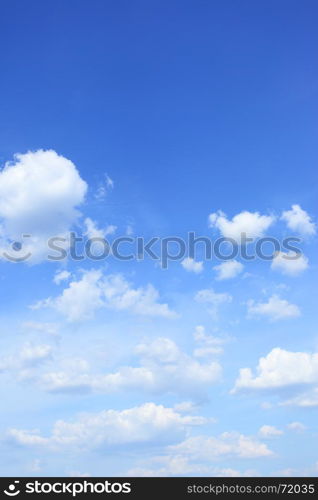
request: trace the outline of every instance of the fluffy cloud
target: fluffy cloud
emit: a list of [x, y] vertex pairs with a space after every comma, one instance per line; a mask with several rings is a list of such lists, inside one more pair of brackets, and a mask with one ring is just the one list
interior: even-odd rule
[[217, 274], [216, 280], [223, 280], [230, 279], [235, 277], [242, 272], [242, 271], [244, 267], [241, 263], [235, 260], [231, 260], [233, 261], [225, 261], [218, 265], [213, 268]]
[[[72, 364], [62, 370], [48, 371], [40, 376], [39, 383], [45, 390], [55, 392], [78, 392], [89, 391], [107, 393], [122, 390], [131, 390], [144, 391], [157, 394], [162, 393], [173, 393], [190, 395], [195, 398], [200, 397], [209, 386], [219, 381], [222, 371], [220, 364], [210, 357], [220, 352], [219, 346], [217, 351], [215, 344], [211, 344], [210, 352], [194, 352], [194, 357], [182, 352], [174, 342], [167, 338], [158, 338], [150, 342], [146, 342], [136, 345], [135, 352], [140, 361], [138, 366], [125, 366], [112, 373], [98, 374], [90, 372], [87, 365]], [[206, 362], [198, 362], [195, 357], [205, 357]], [[204, 343], [201, 349], [210, 347]]]
[[283, 431], [278, 429], [274, 426], [268, 425], [264, 425], [260, 428], [259, 433], [259, 435], [263, 438], [270, 438], [282, 435], [283, 433]]
[[155, 442], [165, 443], [174, 442], [183, 437], [188, 429], [193, 426], [203, 425], [206, 421], [202, 417], [182, 415], [173, 409], [151, 403], [147, 403], [140, 406], [120, 411], [114, 410], [105, 410], [98, 413], [81, 414], [71, 422], [59, 420], [54, 424], [51, 435], [46, 438], [37, 432], [12, 428], [8, 430], [8, 437], [18, 444], [28, 446], [44, 446], [56, 450], [74, 448], [85, 450], [121, 445]]
[[10, 241], [21, 241], [23, 234], [30, 235], [23, 242], [23, 247], [21, 251], [13, 252], [15, 257], [31, 252], [33, 260], [43, 258], [47, 252], [47, 240], [54, 236], [65, 236], [79, 215], [77, 207], [83, 203], [87, 188], [87, 184], [81, 178], [75, 166], [71, 161], [51, 150], [45, 151], [40, 150], [23, 154], [16, 154], [14, 163], [6, 163], [4, 168], [0, 173], [0, 216], [2, 241], [1, 245], [4, 249]]
[[245, 233], [246, 237], [255, 239], [256, 238], [262, 237], [267, 230], [273, 223], [275, 221], [275, 217], [270, 215], [261, 215], [257, 212], [244, 211], [237, 214], [230, 221], [222, 211], [218, 211], [218, 212], [210, 214], [209, 219], [210, 227], [218, 229], [223, 237], [232, 239], [239, 243], [241, 243], [242, 234]]
[[291, 209], [282, 213], [281, 219], [285, 221], [288, 228], [303, 235], [312, 235], [316, 233], [316, 224], [312, 220], [308, 213], [304, 210], [297, 204], [293, 204]]
[[278, 389], [289, 387], [299, 387], [318, 383], [318, 353], [292, 352], [276, 347], [265, 357], [260, 358], [256, 371], [255, 376], [250, 368], [244, 368], [240, 370], [239, 376], [235, 383], [235, 386], [232, 392], [236, 392], [242, 390], [255, 390]]
[[213, 436], [201, 435], [187, 438], [183, 441], [175, 445], [167, 446], [164, 455], [153, 457], [143, 461], [146, 466], [130, 469], [126, 474], [127, 476], [140, 477], [191, 476], [237, 477], [242, 476], [250, 477], [258, 475], [256, 471], [250, 470], [242, 472], [226, 467], [215, 466], [210, 463], [214, 461], [227, 460], [231, 458], [246, 459], [254, 459], [267, 457], [271, 457], [273, 453], [266, 444], [262, 443], [256, 437], [244, 435], [236, 432], [226, 432], [218, 436]]
[[269, 298], [267, 302], [261, 303], [257, 303], [253, 300], [249, 300], [247, 304], [248, 308], [248, 317], [257, 316], [263, 316], [268, 317], [271, 321], [275, 321], [290, 318], [296, 317], [300, 316], [300, 310], [298, 306], [294, 304], [289, 303], [287, 300], [283, 299], [276, 295], [274, 295]]
[[70, 321], [79, 321], [92, 318], [97, 310], [104, 307], [119, 311], [127, 310], [133, 313], [137, 314], [153, 316], [160, 316], [170, 318], [176, 317], [176, 313], [170, 310], [167, 304], [158, 303], [159, 295], [156, 289], [151, 284], [144, 287], [134, 288], [120, 274], [110, 275], [103, 275], [102, 270], [92, 270], [83, 272], [81, 279], [72, 281], [67, 288], [64, 289], [61, 295], [55, 298], [50, 298], [40, 301], [30, 308], [37, 309], [44, 307], [51, 307], [63, 315]]
[[195, 300], [200, 303], [206, 303], [209, 307], [209, 311], [216, 320], [219, 308], [223, 304], [232, 302], [232, 296], [227, 293], [218, 293], [211, 289], [204, 289], [197, 292], [195, 296]]
[[193, 258], [187, 257], [189, 258], [185, 258], [181, 263], [184, 269], [188, 271], [188, 272], [201, 273], [203, 270], [203, 262], [199, 261], [200, 262], [196, 262]]
[[177, 454], [183, 454], [198, 460], [212, 460], [222, 456], [234, 456], [244, 458], [253, 458], [264, 457], [272, 455], [272, 452], [268, 449], [267, 445], [250, 436], [248, 436], [235, 432], [226, 432], [217, 437], [200, 436], [190, 437], [178, 444], [169, 447], [170, 450]]
[[286, 253], [284, 252], [276, 252], [271, 264], [271, 270], [279, 271], [286, 275], [295, 276], [299, 275], [308, 268], [308, 258], [302, 254], [296, 254], [290, 251]]

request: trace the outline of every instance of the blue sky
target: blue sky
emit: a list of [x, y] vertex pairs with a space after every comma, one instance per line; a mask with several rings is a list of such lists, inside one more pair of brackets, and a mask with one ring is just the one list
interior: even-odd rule
[[[7, 475], [317, 475], [318, 340], [316, 323], [317, 243], [315, 216], [317, 212], [317, 53], [316, 2], [274, 1], [179, 2], [31, 1], [28, 5], [14, 1], [2, 4], [1, 39], [0, 247], [1, 251], [0, 396], [6, 403], [0, 415], [1, 474]], [[172, 262], [166, 270], [152, 260], [123, 262], [116, 259], [50, 262], [43, 256], [43, 245], [49, 236], [64, 235], [73, 230], [86, 237], [98, 235], [185, 238], [189, 231], [212, 238], [234, 236], [242, 230], [255, 237], [300, 237], [303, 257], [291, 263], [280, 255], [272, 262], [246, 262], [238, 257], [228, 268], [220, 260], [205, 261], [201, 251], [194, 260]], [[30, 261], [12, 265], [2, 254], [24, 233], [32, 233]]]

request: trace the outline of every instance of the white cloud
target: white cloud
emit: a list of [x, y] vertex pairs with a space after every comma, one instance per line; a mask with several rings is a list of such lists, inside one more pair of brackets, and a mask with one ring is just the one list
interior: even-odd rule
[[79, 367], [78, 363], [72, 365], [61, 370], [57, 369], [55, 364], [55, 370], [41, 375], [39, 381], [41, 386], [46, 390], [56, 392], [73, 392], [90, 391], [104, 393], [109, 393], [122, 390], [136, 391], [144, 391], [157, 394], [162, 393], [173, 393], [190, 395], [195, 398], [201, 397], [205, 390], [220, 379], [222, 371], [220, 364], [212, 359], [208, 359], [204, 362], [199, 362], [193, 357], [181, 351], [173, 341], [167, 338], [158, 338], [150, 342], [146, 342], [136, 345], [135, 353], [141, 361], [135, 366], [123, 366], [113, 373], [99, 374], [90, 372], [86, 366]]
[[191, 413], [197, 410], [198, 408], [198, 406], [194, 403], [191, 401], [182, 401], [182, 402], [175, 404], [174, 407], [175, 410], [181, 413]]
[[184, 441], [176, 445], [169, 446], [169, 449], [175, 453], [185, 455], [193, 458], [196, 460], [205, 460], [209, 461], [217, 458], [221, 456], [234, 456], [244, 458], [253, 458], [264, 457], [272, 455], [272, 452], [268, 449], [267, 445], [250, 436], [248, 436], [235, 432], [226, 432], [217, 437], [201, 436], [189, 437]]
[[[308, 391], [305, 390], [300, 394], [290, 399], [286, 400], [282, 403], [281, 404], [285, 406], [297, 406], [305, 408], [310, 408], [317, 407], [318, 405], [318, 386], [315, 386], [317, 387], [307, 390]], [[318, 378], [315, 383], [318, 384]]]
[[316, 233], [316, 224], [312, 220], [308, 213], [304, 210], [297, 204], [293, 204], [291, 209], [282, 213], [281, 219], [285, 221], [288, 228], [303, 235], [312, 235]]
[[23, 240], [23, 249], [14, 253], [15, 257], [31, 252], [33, 260], [39, 260], [47, 254], [47, 239], [56, 236], [65, 236], [79, 215], [77, 207], [83, 203], [87, 188], [87, 184], [81, 178], [75, 166], [71, 161], [51, 150], [46, 151], [38, 150], [38, 151], [15, 155], [15, 163], [6, 163], [4, 168], [0, 173], [0, 220], [2, 228], [2, 239], [1, 246], [5, 249], [10, 241], [21, 241], [23, 234], [32, 235]]
[[196, 262], [193, 258], [187, 257], [181, 263], [184, 269], [188, 271], [188, 272], [201, 273], [203, 270], [203, 263], [202, 261]]
[[271, 457], [273, 453], [265, 443], [260, 442], [257, 438], [234, 432], [225, 432], [218, 436], [197, 435], [188, 437], [180, 443], [167, 446], [164, 454], [152, 457], [142, 461], [144, 466], [131, 468], [125, 475], [135, 477], [195, 476], [230, 477], [251, 477], [259, 474], [253, 470], [247, 470], [243, 472], [238, 471], [229, 467], [214, 466], [211, 462], [232, 459], [254, 459], [267, 457]]
[[0, 358], [0, 372], [8, 372], [13, 373], [20, 379], [25, 379], [30, 377], [32, 369], [52, 358], [53, 352], [52, 346], [44, 344], [25, 343], [22, 348], [13, 355]]
[[287, 300], [283, 299], [276, 295], [272, 295], [267, 302], [263, 303], [257, 303], [253, 300], [249, 300], [247, 304], [248, 308], [248, 317], [257, 316], [263, 316], [268, 317], [271, 321], [275, 321], [290, 318], [296, 317], [300, 316], [300, 310], [298, 306], [294, 304], [289, 303]]
[[81, 279], [70, 282], [69, 286], [63, 290], [62, 294], [55, 298], [50, 298], [40, 301], [30, 308], [37, 309], [44, 307], [51, 307], [65, 316], [70, 321], [77, 321], [92, 318], [97, 309], [105, 307], [119, 311], [127, 310], [136, 314], [173, 318], [177, 316], [166, 304], [158, 303], [159, 295], [156, 289], [150, 284], [145, 287], [133, 288], [130, 283], [123, 278], [120, 274], [104, 275], [101, 270], [84, 271]]
[[218, 211], [218, 212], [210, 214], [209, 219], [210, 228], [216, 227], [221, 233], [223, 237], [232, 239], [239, 243], [241, 243], [242, 234], [245, 233], [246, 237], [255, 239], [263, 236], [267, 229], [272, 225], [275, 220], [275, 217], [271, 215], [261, 215], [257, 212], [244, 211], [237, 214], [230, 221], [222, 211]]
[[43, 446], [57, 450], [65, 448], [93, 449], [118, 445], [127, 445], [131, 443], [146, 443], [153, 442], [166, 443], [173, 442], [183, 437], [191, 426], [203, 425], [206, 421], [202, 417], [182, 415], [171, 408], [149, 402], [140, 406], [120, 411], [114, 410], [106, 410], [96, 413], [81, 414], [71, 422], [60, 420], [55, 422], [50, 436], [44, 437], [37, 431], [31, 431], [12, 428], [8, 430], [8, 436], [13, 440], [21, 445], [30, 446]]
[[195, 329], [194, 336], [195, 341], [199, 344], [199, 347], [194, 350], [194, 357], [204, 357], [209, 356], [215, 354], [220, 354], [224, 351], [222, 346], [227, 342], [227, 339], [206, 334], [205, 328], [201, 325], [197, 325]]
[[209, 311], [215, 319], [217, 318], [218, 310], [221, 305], [226, 303], [230, 303], [232, 300], [232, 296], [227, 293], [218, 293], [211, 289], [204, 289], [197, 292], [195, 296], [195, 300], [200, 303], [205, 303], [209, 305]]
[[49, 345], [37, 345], [27, 344], [25, 345], [24, 345], [20, 352], [20, 358], [23, 362], [32, 363], [44, 360], [51, 356], [53, 348]]
[[278, 429], [274, 426], [268, 425], [264, 425], [260, 428], [259, 433], [259, 435], [263, 438], [270, 438], [282, 435], [284, 433], [283, 431]]
[[293, 422], [292, 422], [286, 426], [290, 430], [298, 432], [302, 432], [306, 430], [306, 426], [302, 423], [297, 421]]
[[271, 270], [279, 271], [286, 275], [295, 276], [299, 275], [308, 268], [308, 258], [302, 254], [294, 254], [296, 253], [291, 251], [289, 252], [276, 252], [271, 264]]
[[84, 222], [86, 229], [84, 234], [90, 239], [96, 238], [100, 239], [104, 239], [109, 235], [114, 234], [117, 229], [118, 228], [114, 225], [109, 225], [102, 229], [98, 228], [96, 221], [94, 221], [90, 218], [86, 217], [88, 218], [85, 218]]
[[61, 282], [66, 281], [71, 277], [71, 273], [66, 270], [61, 270], [63, 271], [57, 271], [54, 276], [53, 281], [55, 284], [59, 285]]
[[278, 389], [290, 386], [298, 386], [318, 383], [318, 353], [292, 352], [276, 347], [265, 357], [260, 358], [256, 371], [255, 376], [250, 368], [244, 368], [240, 370], [239, 376], [235, 383], [235, 386], [232, 392], [236, 392], [243, 389], [252, 390]]
[[106, 197], [108, 192], [112, 190], [114, 187], [114, 181], [106, 174], [105, 173], [105, 178], [103, 183], [100, 183], [95, 194], [95, 198], [99, 201], [103, 201]]
[[243, 270], [244, 266], [239, 262], [235, 260], [231, 260], [233, 261], [226, 261], [212, 268], [216, 271], [217, 275], [216, 279], [219, 280], [224, 280], [233, 278], [240, 274]]

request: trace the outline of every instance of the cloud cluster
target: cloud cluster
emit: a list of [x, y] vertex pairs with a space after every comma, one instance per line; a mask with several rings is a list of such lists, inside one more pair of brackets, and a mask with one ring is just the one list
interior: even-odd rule
[[[38, 382], [45, 390], [53, 392], [89, 392], [110, 393], [125, 390], [143, 391], [156, 394], [171, 393], [185, 395], [189, 395], [194, 398], [201, 398], [208, 387], [220, 380], [222, 369], [220, 363], [214, 359], [216, 354], [222, 354], [221, 339], [210, 337], [206, 335], [206, 339], [198, 340], [199, 345], [194, 351], [193, 356], [187, 354], [180, 350], [176, 343], [167, 338], [158, 338], [151, 341], [138, 344], [135, 349], [135, 354], [139, 359], [139, 363], [134, 366], [123, 366], [116, 371], [104, 374], [91, 372], [86, 364], [72, 363], [68, 366], [64, 364], [64, 369], [48, 371], [40, 375]], [[204, 363], [195, 358], [204, 358]]]
[[12, 428], [7, 431], [8, 438], [21, 445], [30, 446], [42, 446], [54, 450], [68, 449], [72, 448], [86, 450], [92, 450], [102, 447], [106, 449], [113, 446], [152, 442], [165, 443], [174, 442], [186, 435], [186, 430], [191, 427], [206, 424], [206, 419], [196, 416], [182, 415], [173, 409], [150, 402], [139, 406], [123, 410], [106, 410], [96, 413], [90, 413], [82, 414], [72, 421], [59, 420], [55, 422], [50, 436], [46, 437], [35, 431], [30, 431]]
[[71, 281], [68, 287], [64, 289], [61, 295], [55, 298], [50, 298], [40, 301], [30, 307], [33, 309], [37, 309], [45, 307], [50, 307], [66, 317], [68, 321], [81, 321], [92, 318], [97, 310], [103, 308], [107, 308], [119, 311], [127, 310], [135, 314], [173, 318], [177, 316], [175, 312], [170, 309], [168, 305], [159, 302], [159, 292], [150, 284], [145, 287], [135, 288], [119, 274], [106, 275], [100, 270], [91, 270], [89, 271], [84, 271], [80, 279]]
[[[209, 227], [218, 229], [223, 237], [232, 239], [240, 244], [243, 233], [246, 238], [250, 238], [254, 239], [263, 237], [271, 225], [277, 221], [277, 217], [273, 215], [262, 215], [258, 212], [243, 211], [233, 216], [230, 220], [225, 213], [220, 210], [209, 215]], [[307, 236], [312, 235], [316, 233], [316, 225], [308, 213], [297, 204], [293, 204], [290, 210], [284, 211], [280, 217], [280, 220], [284, 221], [289, 229], [302, 235]]]
[[236, 469], [228, 467], [217, 467], [210, 464], [194, 462], [189, 457], [181, 455], [167, 455], [165, 456], [155, 456], [143, 466], [132, 468], [124, 475], [130, 477], [164, 477], [187, 476], [198, 476], [221, 477], [249, 477], [260, 476], [255, 470], [248, 469], [242, 472]]
[[219, 437], [197, 436], [188, 438], [179, 444], [170, 446], [169, 449], [177, 454], [185, 454], [197, 460], [209, 461], [217, 458], [221, 456], [235, 456], [243, 458], [253, 458], [264, 457], [272, 455], [272, 452], [268, 449], [267, 445], [250, 436], [248, 436], [235, 432], [223, 432]]

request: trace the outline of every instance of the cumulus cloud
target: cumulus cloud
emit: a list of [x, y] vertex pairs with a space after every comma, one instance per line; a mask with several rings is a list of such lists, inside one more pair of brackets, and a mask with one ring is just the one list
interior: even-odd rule
[[211, 289], [204, 289], [197, 292], [195, 296], [195, 300], [200, 303], [208, 304], [209, 308], [208, 310], [215, 319], [217, 318], [219, 307], [223, 304], [232, 302], [232, 296], [227, 293], [218, 293]]
[[270, 456], [272, 453], [268, 448], [266, 444], [260, 442], [253, 437], [244, 435], [236, 432], [223, 432], [219, 437], [199, 436], [190, 437], [178, 444], [169, 447], [170, 450], [177, 454], [184, 454], [197, 460], [212, 460], [222, 456], [234, 456], [242, 458], [254, 458]]
[[48, 371], [39, 377], [39, 383], [45, 390], [55, 392], [85, 392], [90, 391], [104, 393], [109, 393], [122, 390], [131, 390], [143, 391], [157, 394], [162, 393], [175, 393], [183, 395], [190, 395], [194, 398], [202, 397], [203, 394], [211, 384], [215, 384], [220, 379], [222, 371], [221, 366], [218, 361], [214, 360], [216, 348], [212, 352], [200, 353], [201, 357], [205, 356], [205, 362], [197, 362], [198, 353], [194, 350], [194, 356], [189, 355], [180, 350], [176, 343], [167, 338], [158, 338], [152, 341], [138, 344], [135, 349], [135, 353], [140, 362], [134, 366], [123, 366], [114, 372], [103, 374], [90, 372], [85, 364], [80, 368], [78, 363], [74, 364], [61, 370]]
[[181, 263], [181, 264], [185, 270], [189, 272], [200, 273], [203, 271], [203, 262], [201, 261], [196, 262], [193, 258], [187, 257]]
[[278, 429], [274, 426], [268, 425], [264, 425], [260, 428], [259, 433], [259, 435], [263, 438], [270, 438], [282, 435], [284, 433], [283, 431]]
[[282, 213], [281, 219], [285, 221], [289, 229], [303, 235], [308, 236], [312, 235], [316, 233], [316, 224], [312, 220], [309, 214], [304, 210], [298, 204], [294, 204], [291, 209]]
[[233, 261], [225, 261], [218, 265], [213, 268], [214, 270], [217, 274], [216, 279], [219, 280], [224, 280], [233, 278], [239, 275], [243, 270], [244, 266], [239, 262], [235, 260], [231, 260]]
[[188, 437], [178, 444], [167, 446], [165, 450], [165, 454], [153, 457], [144, 462], [143, 466], [131, 468], [125, 475], [135, 477], [195, 476], [230, 477], [251, 477], [259, 474], [254, 470], [247, 470], [243, 472], [228, 467], [216, 466], [211, 462], [233, 459], [253, 459], [270, 457], [274, 454], [265, 443], [260, 442], [257, 438], [235, 432], [225, 432], [220, 435], [216, 436], [201, 435]]
[[308, 268], [308, 258], [302, 254], [296, 254], [292, 251], [288, 252], [276, 252], [271, 264], [271, 270], [278, 271], [286, 275], [295, 276], [300, 274]]
[[38, 302], [30, 308], [37, 309], [45, 307], [51, 307], [66, 317], [68, 321], [79, 321], [92, 318], [97, 310], [104, 307], [115, 310], [120, 311], [126, 310], [136, 314], [152, 316], [160, 316], [168, 318], [173, 318], [177, 316], [167, 305], [159, 302], [159, 292], [150, 284], [145, 287], [133, 288], [131, 284], [123, 278], [120, 274], [104, 275], [101, 270], [91, 270], [83, 272], [82, 278], [70, 282], [68, 287], [64, 289], [61, 295], [55, 298], [49, 298]]
[[174, 442], [183, 437], [191, 426], [205, 425], [205, 419], [197, 416], [182, 415], [173, 409], [149, 402], [139, 406], [123, 410], [106, 410], [96, 413], [81, 414], [72, 421], [59, 420], [55, 422], [51, 434], [47, 437], [43, 436], [37, 431], [31, 431], [12, 428], [7, 431], [8, 438], [21, 445], [28, 446], [42, 446], [56, 450], [73, 448], [85, 450], [91, 450], [102, 447], [106, 448], [112, 446], [154, 442], [165, 443]]
[[301, 386], [316, 384], [318, 383], [318, 353], [292, 352], [276, 347], [265, 357], [260, 358], [255, 376], [250, 368], [244, 368], [240, 370], [239, 376], [235, 383], [235, 386], [232, 392], [244, 390], [256, 390], [279, 389], [290, 387], [301, 388]]
[[256, 212], [243, 211], [237, 214], [231, 220], [221, 211], [209, 215], [209, 223], [210, 227], [218, 229], [223, 237], [233, 239], [239, 244], [241, 243], [241, 239], [243, 232], [247, 238], [253, 238], [253, 239], [262, 237], [270, 226], [274, 223], [275, 217], [271, 215], [262, 215]]
[[248, 317], [257, 316], [262, 316], [267, 317], [270, 321], [274, 321], [296, 317], [300, 316], [300, 310], [298, 306], [294, 304], [289, 303], [286, 299], [282, 299], [276, 295], [272, 295], [267, 302], [257, 303], [253, 300], [249, 300], [247, 304], [248, 310]]
[[21, 242], [23, 235], [29, 235], [23, 241], [23, 248], [15, 253], [17, 258], [21, 253], [25, 254], [31, 251], [33, 260], [39, 260], [47, 254], [47, 241], [50, 237], [59, 236], [65, 237], [71, 227], [77, 220], [80, 214], [77, 208], [83, 203], [87, 188], [87, 184], [80, 176], [75, 166], [71, 161], [52, 150], [40, 150], [15, 155], [13, 163], [7, 162], [0, 174], [0, 201], [1, 245], [3, 251], [11, 241]]

